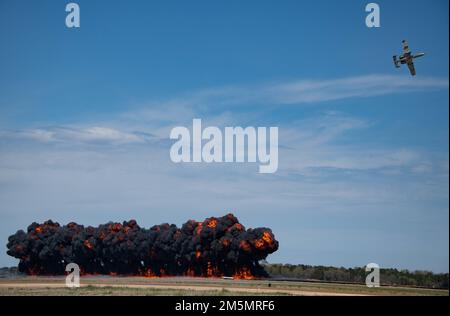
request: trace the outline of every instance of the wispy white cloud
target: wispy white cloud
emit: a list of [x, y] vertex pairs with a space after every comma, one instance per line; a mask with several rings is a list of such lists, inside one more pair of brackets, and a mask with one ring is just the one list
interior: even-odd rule
[[345, 134], [346, 133], [368, 128], [371, 126], [371, 122], [367, 120], [355, 117], [348, 116], [335, 111], [328, 111], [312, 117], [297, 120], [284, 127], [281, 131], [281, 138], [287, 146], [292, 146], [297, 149], [300, 145], [304, 149], [313, 146], [326, 144]]
[[[448, 89], [448, 79], [434, 78], [415, 78], [387, 75], [369, 75], [325, 80], [303, 80], [239, 87], [233, 86], [202, 90], [183, 96], [179, 96], [163, 101], [151, 101], [138, 109], [124, 113], [99, 125], [94, 121], [91, 127], [85, 122], [79, 126], [75, 125], [0, 132], [0, 138], [28, 139], [43, 142], [122, 145], [127, 144], [145, 144], [150, 140], [165, 141], [171, 128], [177, 125], [191, 124], [193, 118], [200, 116], [205, 124], [219, 126], [232, 125], [240, 125], [253, 116], [253, 122], [258, 113], [264, 113], [263, 109], [244, 114], [230, 110], [228, 106], [250, 102], [251, 104], [270, 103], [275, 105], [313, 103], [350, 98], [409, 92], [424, 89]], [[284, 125], [280, 130], [280, 140], [282, 160], [279, 170], [296, 170], [304, 174], [310, 174], [312, 169], [325, 169], [368, 170], [394, 168], [406, 168], [417, 173], [430, 172], [433, 168], [420, 152], [406, 148], [369, 148], [356, 144], [336, 146], [335, 142], [347, 134], [371, 127], [373, 123], [364, 119], [347, 116], [335, 111], [323, 113], [319, 116], [298, 120]], [[384, 171], [394, 173], [394, 170]]]
[[372, 122], [362, 119], [335, 112], [330, 112], [317, 116], [297, 121], [282, 129], [280, 133], [280, 142], [283, 146], [280, 151], [281, 158], [280, 171], [298, 172], [304, 175], [313, 175], [319, 172], [323, 175], [323, 170], [330, 169], [354, 171], [387, 171], [384, 169], [397, 169], [417, 170], [421, 165], [429, 164], [426, 155], [415, 149], [381, 146], [369, 146], [363, 143], [352, 142], [348, 143], [339, 143], [348, 135], [354, 135], [362, 130], [374, 127]]
[[415, 78], [402, 76], [384, 75], [368, 75], [363, 76], [326, 80], [303, 80], [283, 83], [267, 88], [268, 95], [272, 97], [273, 101], [282, 104], [295, 104], [312, 103], [337, 100], [360, 97], [367, 97], [398, 93], [408, 93], [426, 90], [441, 89], [449, 88], [449, 83], [448, 79], [434, 78]]
[[[150, 124], [160, 127], [165, 124], [170, 123], [175, 124], [184, 123], [201, 114], [203, 119], [213, 113], [216, 118], [220, 115], [222, 124], [230, 122], [241, 121], [247, 117], [256, 117], [265, 110], [264, 106], [305, 105], [320, 104], [327, 101], [334, 101], [355, 98], [362, 98], [392, 94], [410, 93], [448, 89], [450, 84], [448, 78], [427, 77], [413, 78], [402, 76], [376, 74], [371, 75], [319, 80], [295, 80], [248, 85], [228, 86], [198, 90], [171, 98], [166, 100], [152, 101], [142, 105], [139, 109], [135, 109], [120, 116], [120, 120], [127, 120], [137, 124], [141, 123]], [[230, 113], [237, 109], [241, 109], [241, 105], [246, 106], [251, 105], [252, 111], [246, 115]]]
[[[237, 124], [246, 119], [264, 114], [264, 109], [260, 107], [255, 111], [248, 112], [244, 115], [233, 111], [236, 106], [250, 104], [255, 107], [266, 105], [278, 106], [300, 104], [311, 104], [353, 98], [359, 98], [398, 93], [411, 93], [425, 90], [448, 89], [449, 83], [448, 78], [413, 78], [402, 76], [384, 75], [380, 74], [321, 80], [295, 80], [266, 84], [233, 86], [205, 89], [159, 101], [151, 101], [131, 111], [122, 114], [101, 125], [95, 122], [90, 126], [66, 126], [46, 128], [34, 128], [17, 131], [0, 131], [0, 138], [13, 137], [47, 142], [58, 141], [72, 141], [89, 143], [100, 142], [120, 144], [131, 143], [142, 143], [149, 137], [144, 134], [151, 130], [152, 136], [164, 138], [172, 126], [189, 123], [194, 117], [201, 117], [211, 125]], [[315, 140], [320, 141], [319, 137], [330, 136], [328, 128], [329, 122], [323, 122], [322, 126], [316, 126], [315, 135]], [[367, 124], [348, 120], [337, 122], [339, 126], [334, 126], [332, 131], [339, 134], [339, 129], [346, 129], [354, 124]], [[136, 128], [143, 133], [135, 133]]]
[[163, 103], [165, 109], [172, 109], [176, 107], [190, 107], [194, 106], [201, 110], [210, 106], [218, 107], [223, 106], [228, 107], [245, 103], [256, 104], [286, 105], [291, 104], [309, 104], [353, 98], [359, 98], [398, 93], [410, 93], [429, 90], [449, 89], [449, 78], [426, 77], [416, 78], [391, 75], [376, 74], [360, 76], [348, 77], [334, 79], [296, 80], [249, 85], [233, 86], [205, 89], [187, 94], [180, 98], [175, 98]]
[[0, 137], [7, 138], [33, 140], [43, 142], [61, 142], [84, 143], [95, 143], [100, 144], [104, 143], [115, 144], [143, 143], [153, 136], [142, 132], [125, 132], [114, 128], [108, 127], [94, 126], [90, 127], [58, 126], [60, 127], [36, 128], [26, 129], [14, 131], [4, 131], [0, 132]]

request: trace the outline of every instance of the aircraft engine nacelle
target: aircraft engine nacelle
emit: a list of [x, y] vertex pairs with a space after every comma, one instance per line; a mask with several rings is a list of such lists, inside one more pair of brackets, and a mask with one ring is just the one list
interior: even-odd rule
[[400, 68], [399, 61], [397, 58], [397, 55], [394, 55], [393, 57], [393, 61], [396, 68]]

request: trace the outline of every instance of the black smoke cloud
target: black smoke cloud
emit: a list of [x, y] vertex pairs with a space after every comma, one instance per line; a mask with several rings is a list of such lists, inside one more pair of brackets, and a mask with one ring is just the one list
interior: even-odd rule
[[163, 224], [154, 226], [149, 229], [141, 228], [134, 220], [126, 221], [121, 224], [112, 222], [96, 227], [86, 227], [73, 223], [62, 226], [50, 220], [42, 224], [34, 223], [29, 226], [26, 233], [22, 229], [8, 238], [7, 254], [19, 259], [19, 270], [28, 274], [45, 275], [65, 274], [65, 266], [72, 262], [77, 263], [84, 274], [108, 274], [158, 276], [178, 275], [211, 277], [216, 276], [232, 276], [242, 278], [263, 277], [268, 275], [258, 262], [278, 249], [278, 242], [269, 228], [246, 229], [233, 214], [229, 214], [219, 218], [211, 217], [202, 222], [190, 220], [179, 228], [175, 225]]

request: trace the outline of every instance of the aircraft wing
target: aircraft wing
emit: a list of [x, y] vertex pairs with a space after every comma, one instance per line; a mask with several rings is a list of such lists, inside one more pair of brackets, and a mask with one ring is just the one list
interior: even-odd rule
[[409, 46], [408, 42], [404, 40], [403, 42], [402, 40], [403, 52], [405, 54], [407, 54], [411, 52]]
[[408, 62], [408, 67], [410, 72], [412, 76], [415, 76], [416, 75], [416, 71], [414, 65], [413, 61], [412, 63], [411, 61], [409, 64]]

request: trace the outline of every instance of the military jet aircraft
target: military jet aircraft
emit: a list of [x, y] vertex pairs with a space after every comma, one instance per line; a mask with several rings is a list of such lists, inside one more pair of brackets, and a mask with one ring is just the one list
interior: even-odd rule
[[419, 53], [415, 55], [412, 54], [410, 50], [409, 46], [406, 40], [402, 41], [403, 48], [403, 52], [399, 57], [397, 60], [397, 55], [393, 55], [394, 64], [396, 68], [400, 68], [400, 64], [407, 64], [407, 65], [412, 76], [416, 76], [416, 71], [414, 65], [413, 60], [417, 58], [421, 57], [425, 55], [424, 53]]

